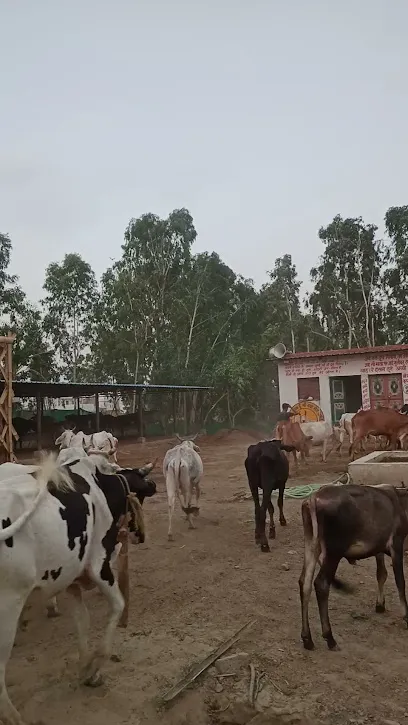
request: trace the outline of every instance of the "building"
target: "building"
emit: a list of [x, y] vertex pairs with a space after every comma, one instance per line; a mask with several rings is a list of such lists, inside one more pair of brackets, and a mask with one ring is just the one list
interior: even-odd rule
[[296, 404], [301, 400], [312, 400], [319, 406], [325, 420], [336, 423], [344, 412], [356, 412], [360, 408], [366, 409], [383, 406], [399, 409], [404, 403], [408, 403], [408, 345], [396, 345], [379, 347], [335, 350], [315, 352], [287, 353], [278, 362], [279, 387], [280, 403]]

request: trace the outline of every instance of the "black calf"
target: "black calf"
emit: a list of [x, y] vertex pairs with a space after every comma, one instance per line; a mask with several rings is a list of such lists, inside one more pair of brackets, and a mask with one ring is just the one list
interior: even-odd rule
[[[249, 446], [245, 464], [249, 485], [255, 506], [255, 542], [261, 546], [261, 551], [266, 552], [270, 550], [265, 532], [266, 516], [266, 511], [269, 511], [270, 521], [269, 538], [275, 538], [275, 529], [273, 517], [274, 509], [271, 499], [272, 491], [278, 489], [278, 497], [279, 519], [281, 525], [285, 526], [286, 522], [283, 512], [283, 497], [286, 483], [289, 473], [289, 463], [283, 451], [290, 452], [294, 450], [293, 446], [283, 446], [280, 440], [262, 441], [254, 445]], [[259, 502], [259, 489], [262, 489], [262, 503]]]

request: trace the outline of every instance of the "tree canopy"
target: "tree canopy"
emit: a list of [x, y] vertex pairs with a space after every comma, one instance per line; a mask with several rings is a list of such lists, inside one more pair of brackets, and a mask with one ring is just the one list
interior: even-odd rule
[[[0, 234], [0, 296], [2, 333], [10, 329], [18, 334], [13, 355], [16, 379], [124, 382], [147, 382], [159, 384], [211, 385], [211, 393], [195, 396], [190, 413], [192, 423], [205, 424], [211, 416], [232, 426], [241, 420], [267, 420], [277, 399], [276, 364], [267, 360], [268, 347], [282, 341], [291, 351], [331, 349], [341, 347], [359, 347], [408, 342], [408, 317], [405, 310], [408, 290], [408, 206], [392, 207], [385, 213], [385, 239], [379, 238], [377, 226], [362, 219], [337, 216], [317, 232], [322, 244], [322, 254], [308, 273], [300, 277], [290, 254], [282, 255], [271, 264], [267, 282], [260, 289], [233, 270], [213, 251], [194, 253], [197, 234], [193, 219], [187, 208], [176, 209], [163, 219], [150, 212], [130, 221], [125, 231], [120, 255], [97, 281], [91, 264], [75, 253], [67, 254], [62, 261], [52, 260], [45, 271], [43, 300], [37, 307], [28, 300], [16, 276], [10, 273], [12, 241], [7, 234]], [[311, 283], [310, 292], [302, 294], [302, 283]]]

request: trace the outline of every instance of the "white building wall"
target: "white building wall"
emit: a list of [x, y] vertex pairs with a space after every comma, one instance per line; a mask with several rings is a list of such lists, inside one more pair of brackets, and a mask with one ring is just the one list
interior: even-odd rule
[[402, 373], [403, 402], [408, 404], [408, 351], [406, 352], [387, 352], [367, 354], [356, 354], [314, 358], [296, 358], [279, 361], [278, 366], [280, 401], [281, 406], [284, 402], [294, 405], [298, 400], [297, 379], [302, 378], [318, 377], [320, 386], [320, 404], [326, 420], [331, 420], [330, 377], [361, 376], [363, 409], [370, 408], [369, 383], [369, 375]]

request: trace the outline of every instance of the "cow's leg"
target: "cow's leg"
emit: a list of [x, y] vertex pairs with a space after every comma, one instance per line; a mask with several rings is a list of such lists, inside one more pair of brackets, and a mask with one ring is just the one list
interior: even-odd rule
[[5, 681], [5, 670], [12, 651], [20, 616], [22, 612], [28, 593], [23, 594], [2, 590], [0, 600], [0, 722], [4, 725], [23, 725], [23, 720], [13, 705], [9, 698]]
[[97, 647], [83, 671], [83, 680], [86, 685], [95, 687], [101, 685], [103, 680], [100, 671], [103, 664], [111, 652], [114, 634], [117, 627], [124, 608], [124, 599], [121, 593], [117, 582], [109, 565], [104, 565], [104, 576], [109, 575], [109, 579], [114, 582], [111, 584], [105, 579], [101, 579], [100, 574], [91, 568], [90, 572], [90, 576], [102, 594], [104, 594], [108, 601], [110, 610], [109, 620], [101, 643]]
[[313, 538], [311, 523], [303, 508], [302, 509], [302, 515], [305, 533], [304, 550], [304, 561], [302, 571], [299, 580], [299, 585], [302, 616], [302, 629], [301, 636], [305, 650], [314, 650], [314, 644], [311, 633], [308, 612], [309, 603], [312, 589], [313, 579], [318, 559], [320, 555], [320, 548], [319, 541]]
[[298, 471], [298, 465], [297, 454], [296, 450], [293, 450], [292, 453], [294, 460], [295, 468], [295, 472], [297, 475]]
[[378, 592], [377, 597], [375, 610], [379, 613], [385, 612], [385, 605], [384, 586], [387, 579], [387, 571], [384, 560], [384, 554], [378, 554], [376, 557]]
[[315, 589], [318, 605], [321, 622], [323, 639], [324, 637], [330, 650], [335, 650], [339, 648], [333, 636], [330, 623], [329, 616], [328, 603], [329, 599], [330, 585], [334, 578], [339, 562], [338, 558], [329, 559], [326, 555], [323, 560], [320, 570], [315, 580]]
[[48, 602], [46, 606], [47, 610], [47, 614], [48, 618], [55, 618], [60, 616], [60, 613], [58, 609], [57, 601], [56, 597], [52, 597]]
[[67, 592], [71, 595], [73, 603], [73, 615], [77, 630], [78, 636], [79, 658], [80, 670], [82, 670], [87, 664], [89, 657], [89, 647], [88, 643], [89, 629], [89, 613], [83, 599], [81, 587], [78, 583], [73, 583], [67, 588]]
[[[198, 483], [196, 483], [195, 486], [196, 508], [197, 507], [199, 510], [200, 493], [201, 495], [200, 484]], [[197, 511], [195, 515], [197, 516], [199, 515], [199, 511]]]
[[268, 509], [271, 504], [271, 498], [272, 488], [270, 484], [263, 482], [262, 489], [262, 503], [260, 507], [259, 516], [259, 532], [261, 548], [261, 552], [269, 552], [270, 548], [266, 536], [265, 532], [266, 520], [266, 513]]
[[279, 517], [279, 521], [281, 526], [286, 526], [287, 524], [283, 511], [283, 504], [284, 496], [285, 484], [279, 486], [278, 499]]
[[322, 447], [322, 462], [326, 462], [326, 452], [327, 446], [327, 442], [326, 438], [323, 442]]
[[258, 546], [261, 542], [260, 531], [260, 509], [259, 494], [258, 485], [256, 482], [256, 485], [250, 484], [251, 493], [254, 501], [255, 517], [255, 542]]
[[395, 580], [403, 613], [403, 617], [408, 627], [408, 605], [406, 596], [405, 583], [403, 564], [403, 541], [405, 540], [394, 539], [390, 551]]
[[175, 508], [176, 498], [176, 488], [177, 484], [175, 478], [173, 469], [169, 467], [166, 473], [166, 486], [168, 502], [168, 540], [171, 541], [173, 540], [172, 522]]
[[268, 506], [268, 510], [270, 519], [269, 536], [270, 539], [275, 539], [276, 537], [276, 532], [274, 522], [274, 507], [271, 500], [271, 502]]

